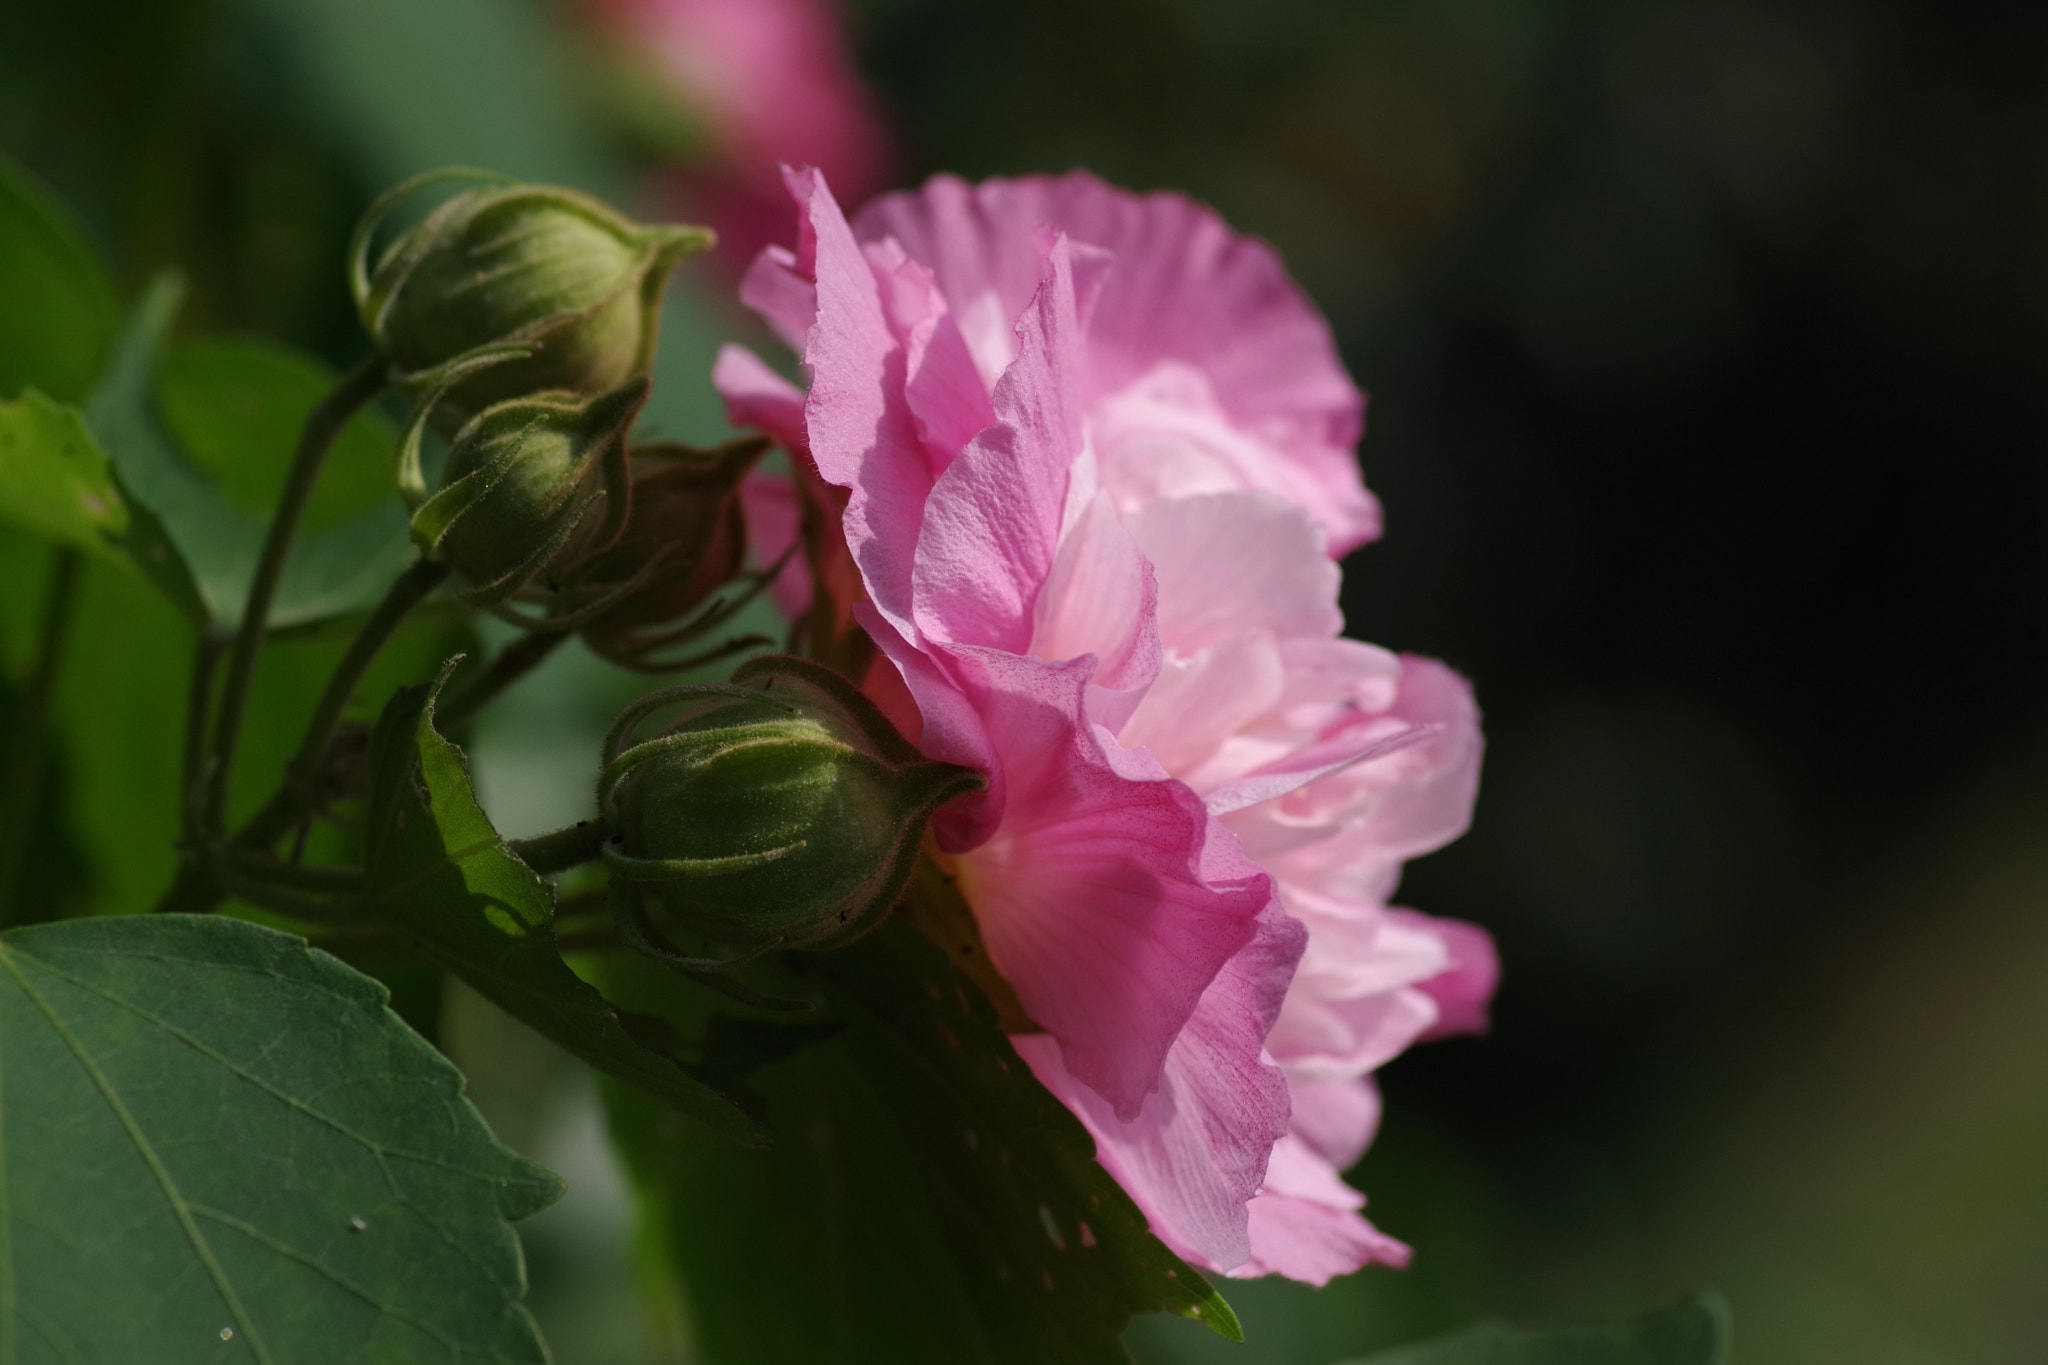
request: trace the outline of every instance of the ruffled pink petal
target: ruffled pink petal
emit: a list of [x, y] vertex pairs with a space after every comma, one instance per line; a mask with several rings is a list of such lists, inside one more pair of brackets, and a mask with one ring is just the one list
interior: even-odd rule
[[1226, 1272], [1236, 1279], [1274, 1273], [1319, 1286], [1373, 1262], [1403, 1269], [1412, 1257], [1410, 1247], [1380, 1232], [1358, 1212], [1365, 1198], [1343, 1183], [1334, 1169], [1297, 1139], [1288, 1136], [1275, 1144], [1268, 1168], [1265, 1191], [1248, 1206], [1251, 1259]]
[[735, 427], [762, 429], [787, 448], [800, 454], [807, 449], [804, 421], [805, 393], [773, 370], [751, 350], [735, 344], [725, 344], [717, 354], [711, 380], [725, 404], [728, 420]]
[[804, 410], [810, 453], [823, 480], [850, 490], [843, 516], [844, 536], [876, 608], [908, 636], [913, 565], [926, 496], [931, 488], [930, 468], [904, 395], [906, 357], [886, 315], [875, 274], [818, 172], [791, 173], [790, 186], [802, 209], [803, 240], [795, 257], [798, 269], [810, 262], [816, 287], [817, 318], [806, 335], [803, 357], [813, 377]]
[[1438, 1018], [1417, 1040], [1428, 1041], [1465, 1034], [1485, 1034], [1490, 1028], [1489, 1007], [1500, 976], [1499, 958], [1490, 933], [1479, 926], [1460, 920], [1426, 915], [1402, 908], [1390, 908], [1385, 912], [1390, 920], [1409, 929], [1433, 934], [1443, 942], [1450, 962], [1446, 969], [1416, 983], [1418, 989], [1428, 994], [1437, 1004]]
[[1247, 1230], [1247, 1205], [1267, 1178], [1267, 1155], [1288, 1130], [1286, 1081], [1261, 1052], [1260, 1042], [1272, 1020], [1290, 968], [1301, 947], [1300, 929], [1271, 905], [1259, 917], [1258, 934], [1218, 973], [1168, 1055], [1161, 1085], [1130, 1120], [1121, 1119], [1100, 1095], [1074, 1078], [1063, 1063], [1062, 1051], [1042, 1034], [1012, 1039], [1040, 1079], [1080, 1117], [1096, 1138], [1098, 1158], [1145, 1212], [1154, 1232], [1181, 1256], [1208, 1269], [1226, 1269], [1243, 1263], [1255, 1250]]
[[1081, 718], [1090, 659], [1058, 666], [993, 650], [950, 650], [947, 668], [986, 729], [1007, 787], [1000, 822], [984, 843], [958, 857], [958, 876], [996, 965], [1030, 1016], [1058, 1040], [1067, 1070], [1128, 1117], [1159, 1083], [1168, 1051], [1217, 973], [1245, 946], [1272, 894], [1270, 880], [1237, 852], [1235, 840], [1211, 822], [1192, 791], [1158, 773], [1142, 753], [1124, 753]]
[[1290, 883], [1316, 885], [1352, 899], [1372, 899], [1398, 864], [1439, 847], [1460, 835], [1469, 822], [1482, 752], [1478, 712], [1464, 679], [1437, 661], [1402, 655], [1396, 704], [1378, 715], [1356, 712], [1324, 736], [1337, 741], [1350, 729], [1361, 739], [1375, 741], [1419, 725], [1434, 727], [1428, 738], [1347, 768], [1270, 802], [1223, 817], [1254, 857]]
[[805, 338], [816, 319], [816, 289], [809, 276], [799, 269], [795, 255], [784, 247], [769, 247], [756, 256], [741, 280], [739, 295], [742, 303], [759, 314], [778, 337], [800, 355], [803, 350]]
[[1017, 323], [1018, 355], [996, 384], [992, 405], [998, 421], [975, 438], [940, 477], [926, 502], [915, 573], [915, 620], [920, 633], [937, 641], [993, 647], [1021, 654], [1030, 648], [1035, 599], [1051, 570], [1058, 545], [1069, 467], [1081, 450], [1080, 415], [1073, 402], [1079, 382], [1079, 332], [1071, 257], [1063, 239], [1048, 251], [1046, 278]]
[[893, 236], [913, 258], [931, 265], [986, 376], [1001, 372], [1010, 344], [999, 328], [1023, 309], [1038, 285], [1033, 230], [1046, 225], [1112, 254], [1116, 261], [1091, 320], [1085, 398], [1092, 404], [1138, 382], [1166, 361], [1201, 374], [1230, 425], [1271, 449], [1270, 476], [1253, 484], [1300, 501], [1330, 532], [1332, 554], [1341, 554], [1379, 534], [1379, 507], [1360, 482], [1353, 451], [1362, 428], [1363, 399], [1345, 373], [1325, 323], [1288, 278], [1271, 248], [1232, 233], [1213, 212], [1176, 194], [1133, 195], [1078, 172], [1056, 179], [991, 180], [974, 187], [941, 175], [919, 190], [875, 199], [855, 220], [864, 241]]

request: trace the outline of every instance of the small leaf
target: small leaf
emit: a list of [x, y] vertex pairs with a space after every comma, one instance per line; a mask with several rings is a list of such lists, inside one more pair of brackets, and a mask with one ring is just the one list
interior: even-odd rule
[[[208, 343], [183, 361], [160, 362], [161, 342], [179, 306], [183, 286], [162, 277], [149, 288], [86, 407], [87, 422], [110, 455], [133, 501], [153, 509], [189, 568], [211, 620], [226, 627], [238, 623], [275, 497], [295, 449], [298, 427], [334, 379], [305, 358], [259, 343]], [[387, 497], [298, 540], [281, 578], [270, 618], [273, 630], [307, 625], [359, 611], [373, 604], [412, 556], [388, 452], [383, 459]], [[351, 425], [331, 457], [347, 461], [339, 505], [359, 497], [368, 447], [390, 445], [388, 426], [366, 415]]]
[[84, 550], [124, 565], [161, 588], [190, 613], [198, 609], [198, 597], [183, 564], [152, 514], [131, 504], [120, 488], [105, 452], [99, 447], [78, 411], [30, 390], [17, 401], [0, 400], [0, 515], [41, 537]]
[[565, 964], [553, 938], [553, 888], [507, 849], [474, 797], [462, 752], [433, 727], [433, 699], [449, 674], [434, 685], [400, 688], [380, 718], [372, 743], [367, 873], [370, 907], [415, 940], [424, 951], [504, 1010], [594, 1067], [654, 1095], [727, 1138], [760, 1145], [770, 1138], [758, 1114], [748, 1111], [728, 1068], [714, 1068], [707, 1077], [680, 1059], [659, 1021], [623, 1016]]
[[386, 1008], [383, 988], [293, 936], [231, 919], [163, 916], [73, 920], [0, 934], [0, 1360], [199, 1362], [544, 1362], [547, 1354], [521, 1301], [526, 1283], [518, 1239], [506, 1222], [533, 1214], [560, 1194], [560, 1180], [498, 1145], [465, 1098], [455, 1069]]
[[[774, 1152], [748, 1152], [705, 1139], [624, 1090], [607, 1089], [614, 1130], [700, 1333], [703, 1354], [731, 1365], [936, 1361], [956, 1365], [1127, 1362], [1120, 1334], [1133, 1313], [1170, 1310], [1207, 1322], [1232, 1340], [1242, 1336], [1228, 1304], [1149, 1232], [1143, 1215], [1095, 1160], [1092, 1138], [1017, 1057], [984, 998], [922, 936], [897, 923], [837, 952], [792, 960], [848, 1022], [841, 1034], [757, 1075], [784, 1140]], [[628, 962], [606, 972], [608, 989], [639, 1008], [662, 1008], [675, 998], [652, 969]]]
[[1354, 1365], [1726, 1365], [1729, 1358], [1729, 1313], [1719, 1295], [1704, 1291], [1670, 1307], [1644, 1314], [1619, 1325], [1522, 1330], [1485, 1324], [1434, 1342], [1408, 1346], [1350, 1363]]
[[100, 372], [120, 326], [119, 306], [106, 270], [69, 213], [20, 166], [0, 154], [0, 298], [6, 301], [0, 312], [0, 398], [14, 397], [31, 386], [66, 403], [82, 399]]

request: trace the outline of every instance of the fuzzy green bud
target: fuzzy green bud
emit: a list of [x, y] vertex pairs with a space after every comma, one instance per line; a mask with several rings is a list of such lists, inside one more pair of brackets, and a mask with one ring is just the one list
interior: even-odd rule
[[[624, 714], [608, 742], [599, 795], [607, 830], [605, 857], [615, 880], [656, 900], [688, 933], [744, 949], [778, 946], [814, 950], [835, 948], [878, 926], [900, 899], [915, 867], [926, 822], [940, 804], [984, 785], [975, 771], [928, 760], [898, 735], [872, 703], [838, 675], [809, 661], [771, 656], [750, 661], [735, 672], [730, 686], [669, 689], [648, 697]], [[641, 719], [659, 707], [679, 704], [683, 711], [656, 736], [628, 747], [625, 742]]]
[[[649, 391], [644, 375], [588, 402], [567, 393], [546, 393], [496, 404], [468, 421], [454, 437], [441, 475], [439, 491], [417, 508], [412, 521], [412, 536], [422, 550], [449, 563], [458, 576], [458, 588], [474, 606], [499, 602], [538, 575], [561, 572], [615, 537], [626, 514], [628, 474], [625, 438]], [[405, 467], [417, 467], [418, 422], [406, 437]]]
[[536, 391], [564, 389], [587, 397], [611, 390], [650, 365], [657, 337], [661, 301], [669, 276], [681, 259], [709, 248], [715, 238], [707, 228], [634, 223], [595, 198], [565, 189], [498, 182], [454, 196], [394, 240], [367, 273], [360, 258], [370, 230], [390, 205], [439, 174], [402, 185], [371, 211], [358, 231], [353, 279], [361, 321], [382, 353], [392, 362], [400, 385], [424, 391], [445, 368], [487, 346], [524, 345], [529, 353], [475, 370], [444, 391], [435, 426], [445, 434], [486, 406]]

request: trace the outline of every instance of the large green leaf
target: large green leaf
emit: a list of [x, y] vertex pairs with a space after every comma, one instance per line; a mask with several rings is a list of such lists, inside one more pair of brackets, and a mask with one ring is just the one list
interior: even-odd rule
[[40, 538], [84, 550], [125, 566], [159, 587], [188, 613], [197, 610], [197, 592], [180, 558], [152, 513], [131, 503], [117, 482], [106, 453], [100, 448], [78, 411], [31, 390], [15, 401], [0, 400], [0, 515]]
[[386, 1008], [383, 988], [295, 937], [235, 920], [169, 916], [74, 920], [0, 934], [0, 1360], [25, 1362], [391, 1362], [543, 1362], [547, 1354], [521, 1301], [526, 1283], [518, 1240], [508, 1223], [548, 1205], [562, 1189], [556, 1177], [498, 1145], [462, 1094], [459, 1074]]
[[553, 936], [553, 888], [507, 849], [473, 795], [462, 751], [433, 728], [433, 703], [439, 684], [401, 688], [384, 711], [372, 741], [368, 856], [369, 902], [374, 911], [416, 940], [421, 948], [498, 1006], [599, 1070], [646, 1091], [720, 1135], [716, 1140], [764, 1144], [769, 1134], [740, 1084], [745, 1076], [708, 1053], [700, 1060], [687, 1058], [688, 1044], [654, 1021], [621, 1014], [564, 963]]
[[1651, 1312], [1618, 1325], [1523, 1330], [1486, 1324], [1434, 1342], [1396, 1349], [1349, 1365], [1725, 1365], [1729, 1358], [1729, 1314], [1720, 1296], [1703, 1292], [1669, 1308]]
[[89, 390], [105, 361], [119, 327], [119, 307], [108, 275], [68, 212], [18, 165], [0, 154], [0, 301], [0, 398], [14, 397], [30, 386], [65, 402], [77, 402]]
[[[154, 397], [165, 428], [189, 463], [208, 478], [229, 503], [256, 520], [267, 520], [281, 490], [302, 422], [336, 381], [331, 370], [315, 358], [265, 340], [210, 338], [176, 344], [164, 351], [156, 368]], [[306, 532], [317, 532], [379, 507], [397, 508], [394, 479], [396, 430], [379, 413], [359, 414], [334, 442], [302, 523]]]
[[[783, 1142], [772, 1152], [749, 1152], [706, 1139], [626, 1090], [608, 1090], [614, 1129], [665, 1251], [664, 1275], [679, 1281], [705, 1357], [730, 1365], [881, 1365], [1030, 1365], [1128, 1361], [1120, 1333], [1135, 1312], [1182, 1312], [1237, 1340], [1235, 1315], [1207, 1283], [1152, 1236], [1134, 1203], [1096, 1162], [1087, 1130], [1036, 1080], [1008, 1042], [986, 1000], [929, 942], [905, 926], [893, 925], [840, 952], [793, 960], [847, 1026], [838, 1036], [758, 1074]], [[634, 1007], [673, 1012], [680, 998], [656, 969], [628, 962], [606, 972], [611, 994]]]
[[[333, 379], [300, 356], [255, 342], [209, 345], [184, 362], [161, 362], [162, 339], [177, 311], [182, 290], [174, 280], [160, 279], [147, 292], [86, 407], [86, 417], [134, 499], [153, 510], [189, 567], [209, 616], [224, 627], [237, 624], [264, 537], [269, 508], [293, 453], [298, 426]], [[374, 603], [412, 555], [393, 478], [388, 497], [345, 519], [300, 537], [282, 576], [271, 614], [272, 628], [299, 627], [359, 611]], [[371, 415], [359, 417], [340, 444], [350, 469], [359, 471], [368, 446], [390, 447], [389, 428]], [[345, 475], [340, 498], [356, 496], [347, 483], [363, 475]]]

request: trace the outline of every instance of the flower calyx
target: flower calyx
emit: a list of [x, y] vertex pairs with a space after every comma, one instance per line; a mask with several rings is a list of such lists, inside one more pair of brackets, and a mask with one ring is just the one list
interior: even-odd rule
[[[631, 447], [632, 485], [629, 516], [617, 540], [564, 575], [548, 607], [557, 620], [574, 623], [591, 649], [619, 666], [653, 672], [700, 666], [723, 654], [767, 642], [753, 636], [684, 658], [664, 655], [727, 622], [761, 590], [774, 574], [744, 574], [748, 545], [738, 486], [771, 445], [765, 437], [748, 437], [706, 451], [675, 442], [644, 443]], [[733, 594], [713, 598], [730, 583], [737, 586]]]
[[[649, 909], [688, 938], [738, 952], [731, 964], [775, 948], [820, 951], [841, 947], [880, 925], [899, 902], [916, 866], [926, 823], [939, 805], [985, 785], [975, 771], [926, 759], [845, 679], [810, 661], [769, 655], [743, 663], [727, 685], [670, 688], [651, 694], [623, 713], [607, 740], [598, 796], [606, 834], [604, 850], [623, 934], [685, 967], [716, 967], [716, 957], [684, 957], [664, 944]], [[646, 717], [673, 705], [681, 712], [650, 739], [633, 740]]]
[[631, 496], [626, 437], [648, 393], [649, 383], [643, 375], [588, 401], [563, 390], [498, 403], [465, 422], [451, 444], [436, 489], [429, 494], [419, 467], [420, 429], [433, 402], [424, 402], [401, 443], [400, 486], [414, 506], [411, 536], [423, 553], [446, 561], [455, 572], [457, 597], [469, 606], [496, 607], [536, 577], [555, 577], [612, 542], [625, 524]]
[[[395, 382], [417, 395], [431, 389], [456, 365], [485, 348], [519, 347], [523, 352], [471, 370], [441, 392], [435, 429], [451, 437], [467, 418], [500, 401], [543, 390], [565, 390], [587, 397], [612, 390], [650, 365], [657, 337], [661, 301], [670, 275], [681, 260], [709, 249], [715, 239], [709, 228], [635, 223], [593, 197], [566, 189], [525, 184], [480, 172], [442, 170], [406, 182], [385, 195], [366, 214], [351, 245], [351, 283], [361, 322], [393, 369]], [[366, 257], [371, 231], [396, 204], [422, 187], [451, 179], [482, 180], [485, 184], [453, 196], [393, 240], [370, 269]]]

